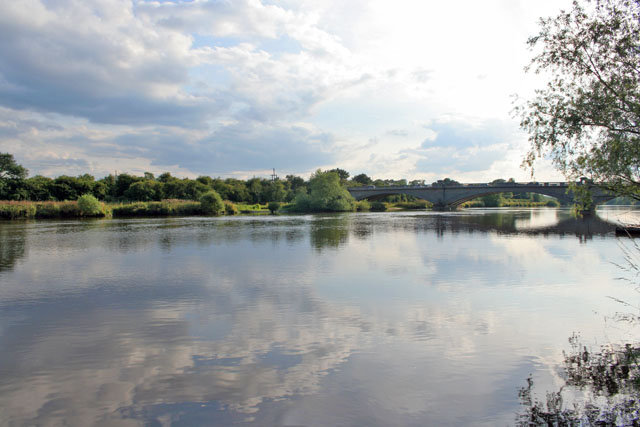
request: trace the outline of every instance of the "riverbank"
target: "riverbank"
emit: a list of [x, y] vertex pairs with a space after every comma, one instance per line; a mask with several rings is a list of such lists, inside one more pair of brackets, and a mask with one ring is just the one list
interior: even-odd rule
[[[64, 218], [99, 217], [166, 216], [179, 216], [206, 215], [199, 201], [168, 199], [163, 201], [120, 203], [100, 203], [100, 209], [93, 212], [84, 211], [77, 201], [56, 202], [52, 201], [43, 202], [21, 201], [0, 201], [0, 219], [41, 219]], [[264, 214], [269, 213], [267, 206], [258, 204], [248, 205], [241, 204], [237, 205], [230, 202], [225, 202], [223, 213], [227, 215], [244, 214]]]
[[[167, 200], [148, 202], [110, 203], [100, 202], [100, 210], [91, 212], [82, 211], [77, 201], [65, 201], [61, 202], [53, 201], [40, 202], [32, 201], [0, 201], [0, 219], [10, 220], [21, 219], [41, 219], [99, 217], [151, 217], [174, 216], [201, 216], [209, 215], [203, 210], [200, 202], [191, 200], [167, 199]], [[383, 202], [369, 202], [364, 200], [356, 203], [356, 210], [360, 212], [373, 211], [390, 211], [430, 210], [433, 206], [428, 202], [424, 201], [400, 202], [393, 203]], [[266, 214], [272, 213], [268, 204], [237, 204], [224, 200], [224, 209], [220, 215], [234, 215], [241, 214], [245, 215]], [[523, 200], [519, 203], [508, 203], [507, 207], [543, 207], [550, 205], [546, 202], [534, 202]], [[294, 211], [291, 204], [282, 203], [278, 208], [279, 213], [306, 213]], [[461, 205], [465, 208], [483, 207], [485, 205], [474, 200]]]
[[[89, 212], [83, 211], [76, 201], [66, 201], [62, 202], [52, 201], [41, 202], [31, 201], [0, 201], [0, 219], [8, 220], [25, 219], [45, 219], [95, 217], [147, 217], [208, 215], [203, 211], [200, 201], [169, 199], [160, 201], [147, 202], [109, 203], [100, 202], [100, 211]], [[357, 211], [380, 211], [423, 210], [428, 209], [432, 206], [425, 202], [408, 202], [390, 203], [374, 202], [370, 204], [365, 201], [357, 202]], [[235, 204], [225, 200], [222, 215], [235, 215], [239, 214], [250, 215], [271, 213], [268, 204]], [[290, 204], [283, 204], [279, 206], [278, 212], [285, 213], [300, 213], [292, 210]]]

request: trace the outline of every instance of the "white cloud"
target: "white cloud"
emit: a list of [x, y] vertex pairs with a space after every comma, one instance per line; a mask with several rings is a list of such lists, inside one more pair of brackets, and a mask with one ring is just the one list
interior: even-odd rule
[[[536, 17], [556, 13], [559, 4], [549, 1], [540, 3], [492, 1], [487, 3], [439, 4], [412, 2], [286, 2], [274, 4], [257, 0], [170, 2], [142, 1], [33, 1], [0, 3], [0, 106], [20, 116], [30, 111], [30, 120], [39, 120], [38, 113], [48, 115], [49, 122], [65, 129], [66, 142], [52, 139], [50, 133], [30, 136], [34, 148], [16, 142], [16, 132], [24, 136], [28, 127], [14, 128], [12, 137], [5, 125], [0, 136], [0, 150], [15, 152], [16, 146], [32, 162], [31, 171], [56, 173], [68, 166], [39, 163], [35, 147], [49, 146], [49, 152], [72, 146], [89, 165], [124, 155], [126, 167], [140, 170], [154, 165], [167, 166], [166, 158], [182, 153], [171, 167], [192, 175], [212, 171], [189, 160], [220, 149], [215, 137], [232, 122], [236, 137], [222, 150], [236, 157], [217, 173], [268, 169], [272, 164], [243, 163], [242, 152], [259, 150], [261, 131], [266, 131], [263, 151], [271, 150], [269, 135], [288, 134], [296, 137], [294, 156], [282, 163], [291, 165], [308, 152], [309, 162], [295, 171], [302, 174], [318, 167], [348, 163], [351, 168], [403, 177], [409, 171], [422, 172], [418, 157], [406, 154], [428, 136], [416, 123], [428, 122], [448, 114], [454, 117], [475, 117], [482, 122], [508, 122], [513, 92], [527, 94], [535, 80], [523, 78], [522, 66], [529, 60], [524, 40], [536, 30]], [[487, 149], [473, 156], [484, 161], [457, 165], [451, 173], [480, 175], [506, 158]], [[148, 131], [149, 139], [135, 157], [126, 154], [121, 142], [128, 137], [129, 151], [141, 147], [130, 135], [142, 136]], [[104, 133], [100, 145], [119, 147], [109, 155], [97, 150], [90, 133]], [[450, 158], [452, 148], [441, 144], [429, 158]], [[334, 156], [322, 157], [312, 166], [314, 153], [336, 150]], [[361, 147], [373, 138], [379, 142], [365, 151]], [[315, 129], [308, 134], [290, 132], [297, 128]], [[321, 148], [315, 135], [328, 135]], [[82, 128], [71, 124], [84, 119]], [[372, 157], [383, 163], [371, 165]]]

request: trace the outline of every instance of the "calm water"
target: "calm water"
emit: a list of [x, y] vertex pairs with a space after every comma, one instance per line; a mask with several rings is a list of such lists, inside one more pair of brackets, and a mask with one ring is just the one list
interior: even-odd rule
[[632, 339], [636, 332], [610, 317], [627, 309], [607, 296], [635, 303], [640, 299], [632, 284], [615, 279], [625, 273], [613, 263], [624, 263], [621, 244], [607, 220], [618, 220], [628, 213], [618, 210], [600, 211], [598, 218], [573, 220], [567, 211], [545, 209], [537, 210], [478, 210], [455, 213], [384, 213], [307, 216], [0, 222], [0, 425], [283, 425], [287, 426], [512, 425], [519, 410], [518, 391], [531, 373], [540, 391], [561, 385], [559, 366], [569, 336], [578, 331], [586, 344], [595, 345]]

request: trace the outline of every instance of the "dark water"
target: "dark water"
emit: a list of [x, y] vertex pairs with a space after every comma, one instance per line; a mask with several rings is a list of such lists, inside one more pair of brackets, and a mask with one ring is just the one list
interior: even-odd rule
[[637, 302], [638, 295], [629, 283], [614, 279], [625, 273], [612, 263], [624, 264], [620, 244], [607, 220], [621, 219], [623, 211], [601, 211], [598, 217], [574, 220], [567, 211], [543, 210], [492, 210], [442, 214], [426, 212], [275, 217], [189, 218], [0, 223], [0, 425], [287, 425], [291, 426], [510, 425], [519, 410], [518, 391], [531, 373], [542, 389], [559, 385], [558, 367], [569, 336], [578, 331], [583, 341], [594, 345], [631, 339], [633, 332], [609, 318], [625, 308], [607, 296]]

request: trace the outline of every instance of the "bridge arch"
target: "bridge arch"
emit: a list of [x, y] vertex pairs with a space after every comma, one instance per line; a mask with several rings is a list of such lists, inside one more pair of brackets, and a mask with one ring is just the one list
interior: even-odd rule
[[565, 192], [564, 196], [559, 194], [555, 191], [545, 191], [540, 189], [525, 191], [517, 191], [519, 192], [510, 191], [499, 188], [495, 188], [489, 187], [493, 189], [488, 191], [461, 197], [457, 199], [450, 202], [448, 206], [454, 207], [458, 207], [464, 203], [478, 198], [483, 197], [490, 195], [504, 193], [532, 193], [544, 195], [555, 199], [563, 203], [573, 203], [573, 197], [568, 197]]
[[[366, 199], [375, 200], [389, 195], [402, 194], [408, 195], [431, 202], [435, 208], [444, 209], [455, 209], [463, 203], [470, 200], [492, 194], [507, 192], [518, 193], [531, 192], [553, 197], [565, 203], [572, 203], [574, 199], [573, 194], [569, 189], [569, 183], [505, 183], [492, 185], [484, 184], [464, 184], [440, 186], [400, 186], [378, 187], [374, 186], [354, 187], [348, 189], [352, 196], [358, 200]], [[592, 186], [591, 191], [595, 204], [601, 204], [615, 197], [603, 191], [596, 186]]]

